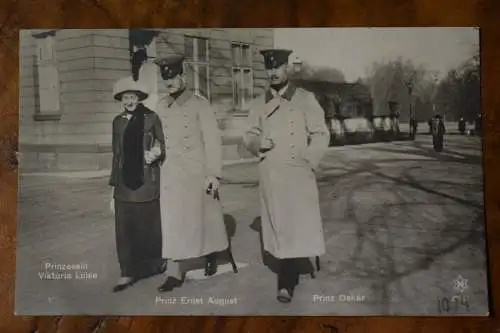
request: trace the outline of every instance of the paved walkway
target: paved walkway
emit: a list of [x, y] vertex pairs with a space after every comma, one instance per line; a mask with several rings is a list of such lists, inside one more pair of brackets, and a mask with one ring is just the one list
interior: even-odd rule
[[[234, 315], [251, 314], [368, 315], [396, 314], [401, 315], [438, 315], [445, 310], [437, 304], [452, 302], [447, 314], [487, 314], [487, 300], [484, 243], [484, 226], [482, 218], [482, 178], [479, 137], [448, 137], [446, 151], [441, 154], [433, 153], [429, 138], [421, 138], [416, 142], [388, 143], [332, 148], [323, 162], [318, 176], [327, 252], [321, 259], [322, 268], [314, 281], [305, 273], [293, 301], [289, 306], [275, 302], [275, 275], [263, 260], [260, 245], [258, 215], [257, 172], [255, 164], [225, 166], [223, 177], [232, 181], [223, 185], [221, 196], [232, 240], [234, 256], [241, 266], [238, 274], [234, 274], [222, 263], [225, 272], [209, 279], [200, 278], [196, 270], [200, 263], [191, 262], [190, 280], [183, 287], [168, 295], [158, 295], [156, 289], [163, 279], [160, 275], [143, 281], [123, 293], [113, 294], [109, 292], [118, 276], [114, 239], [114, 221], [108, 210], [109, 190], [106, 177], [50, 177], [45, 175], [21, 177], [19, 242], [18, 253], [17, 309], [24, 314], [218, 314]], [[37, 273], [43, 272], [45, 263], [89, 265], [85, 272], [98, 274], [96, 279], [43, 281]], [[468, 280], [468, 288], [458, 299], [453, 280], [460, 276]]]

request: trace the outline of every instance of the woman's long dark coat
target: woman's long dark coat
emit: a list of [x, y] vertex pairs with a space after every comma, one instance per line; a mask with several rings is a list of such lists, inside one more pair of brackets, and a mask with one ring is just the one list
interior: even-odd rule
[[136, 190], [129, 189], [124, 183], [122, 173], [124, 160], [123, 153], [128, 148], [124, 146], [124, 134], [131, 117], [130, 113], [124, 112], [115, 117], [113, 124], [113, 137], [112, 141], [113, 151], [112, 169], [109, 181], [109, 185], [114, 187], [115, 210], [116, 242], [119, 264], [120, 262], [121, 276], [139, 279], [159, 273], [163, 260], [161, 254], [162, 243], [161, 232], [161, 214], [159, 198], [160, 190], [160, 167], [165, 155], [165, 138], [160, 120], [156, 113], [140, 105], [144, 113], [144, 129], [143, 144], [144, 150], [150, 150], [154, 145], [160, 147], [162, 154], [153, 164], [147, 166], [144, 161], [144, 184]]

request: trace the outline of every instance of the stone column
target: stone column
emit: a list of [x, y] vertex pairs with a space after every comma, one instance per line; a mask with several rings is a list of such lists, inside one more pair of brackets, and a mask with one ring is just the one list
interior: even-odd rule
[[60, 88], [59, 75], [55, 50], [55, 36], [56, 30], [50, 30], [39, 33], [36, 33], [32, 35], [36, 40], [37, 68], [39, 105], [39, 108], [33, 117], [38, 121], [49, 120], [59, 120], [61, 117]]

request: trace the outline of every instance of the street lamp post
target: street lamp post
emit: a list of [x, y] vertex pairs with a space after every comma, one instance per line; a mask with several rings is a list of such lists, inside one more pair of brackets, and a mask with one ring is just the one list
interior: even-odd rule
[[409, 117], [410, 115], [409, 123], [410, 127], [409, 125], [410, 139], [415, 141], [417, 129], [417, 123], [416, 116], [414, 110], [412, 98], [413, 85], [413, 81], [409, 81], [407, 84], [408, 91], [409, 97]]
[[[433, 76], [434, 88], [432, 108], [433, 112], [433, 117], [435, 117], [438, 110], [437, 110], [436, 106], [437, 100], [436, 100], [438, 92], [438, 88], [439, 80], [438, 73], [434, 73]], [[447, 109], [445, 108], [444, 108], [445, 110]]]
[[303, 63], [301, 59], [297, 57], [293, 60], [292, 64], [292, 68], [294, 73], [296, 73], [300, 72]]
[[392, 139], [396, 139], [399, 135], [399, 127], [398, 102], [393, 100], [388, 101], [389, 107], [390, 130], [390, 134], [392, 138]]

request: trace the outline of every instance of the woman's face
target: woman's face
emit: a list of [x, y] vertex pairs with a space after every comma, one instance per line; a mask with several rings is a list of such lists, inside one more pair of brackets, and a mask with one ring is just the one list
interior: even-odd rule
[[123, 94], [121, 101], [122, 105], [124, 109], [131, 112], [134, 111], [139, 103], [139, 99], [137, 95], [133, 93], [128, 92]]

